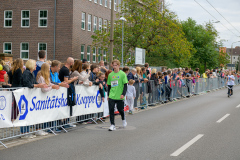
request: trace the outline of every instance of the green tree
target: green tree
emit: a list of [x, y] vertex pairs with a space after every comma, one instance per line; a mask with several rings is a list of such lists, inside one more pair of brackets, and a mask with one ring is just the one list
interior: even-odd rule
[[[181, 24], [177, 19], [176, 15], [166, 9], [162, 12], [160, 12], [161, 3], [157, 0], [142, 0], [140, 4], [138, 0], [124, 0], [122, 8], [122, 14], [127, 20], [124, 26], [124, 60], [125, 60], [131, 57], [132, 63], [134, 62], [134, 52], [136, 47], [142, 48], [146, 49], [146, 60], [150, 65], [175, 67], [176, 66], [186, 66], [191, 56], [191, 53], [194, 52], [193, 45], [189, 42], [187, 40], [184, 35]], [[121, 37], [122, 33], [122, 23], [120, 20], [116, 20], [114, 24], [114, 54], [115, 58], [121, 59], [121, 51], [122, 41]], [[93, 40], [93, 46], [100, 47], [103, 49], [108, 50], [109, 46], [109, 32], [104, 30], [103, 32], [98, 31], [92, 36]], [[117, 19], [122, 15], [118, 14]]]
[[192, 52], [192, 56], [190, 60], [190, 65], [192, 68], [199, 67], [201, 72], [203, 72], [208, 68], [214, 68], [218, 66], [219, 66], [219, 56], [218, 45], [216, 41], [218, 34], [216, 30], [211, 22], [209, 22], [204, 25], [200, 25], [196, 24], [196, 21], [190, 18], [186, 21], [182, 21], [182, 27], [185, 34], [185, 36], [190, 43], [194, 46], [194, 51], [196, 52]]

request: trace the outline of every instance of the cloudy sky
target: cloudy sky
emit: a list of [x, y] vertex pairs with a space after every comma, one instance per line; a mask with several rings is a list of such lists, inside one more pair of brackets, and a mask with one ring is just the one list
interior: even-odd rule
[[[198, 24], [203, 24], [206, 22], [211, 21], [216, 22], [217, 20], [221, 22], [219, 23], [214, 23], [215, 28], [216, 28], [219, 33], [220, 38], [218, 39], [222, 39], [226, 40], [223, 44], [230, 49], [232, 43], [238, 41], [240, 41], [240, 0], [165, 0], [168, 5], [169, 9], [177, 14], [180, 20], [187, 20], [188, 17], [190, 17], [195, 20], [196, 20]], [[240, 46], [240, 42], [233, 44], [233, 47], [238, 46]], [[203, 7], [208, 11], [206, 11], [201, 7]]]

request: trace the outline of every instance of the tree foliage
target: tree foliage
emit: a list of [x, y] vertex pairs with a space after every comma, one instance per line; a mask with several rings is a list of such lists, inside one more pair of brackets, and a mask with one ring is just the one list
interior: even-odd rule
[[[121, 15], [116, 16], [118, 20], [122, 14], [126, 18], [127, 22], [124, 23], [124, 60], [131, 58], [131, 63], [135, 62], [134, 61], [134, 52], [136, 47], [146, 49], [146, 60], [150, 65], [175, 67], [180, 66], [186, 66], [191, 56], [191, 53], [194, 52], [192, 44], [188, 42], [184, 36], [184, 32], [182, 31], [181, 24], [177, 19], [176, 15], [166, 9], [162, 12], [160, 12], [161, 3], [157, 0], [142, 0], [140, 4], [138, 0], [124, 0]], [[115, 58], [121, 59], [122, 35], [122, 21], [116, 20], [114, 24], [114, 54]], [[93, 46], [102, 48], [108, 50], [109, 46], [109, 42], [110, 32], [103, 30], [102, 32], [98, 31], [92, 36], [93, 40]]]
[[200, 25], [196, 23], [196, 21], [190, 18], [186, 21], [182, 21], [182, 27], [185, 34], [185, 36], [189, 42], [193, 45], [196, 52], [191, 54], [193, 55], [192, 56], [190, 60], [190, 65], [192, 68], [199, 67], [201, 71], [202, 72], [203, 72], [208, 68], [213, 68], [218, 67], [220, 63], [221, 64], [219, 60], [221, 59], [222, 63], [226, 64], [225, 63], [226, 57], [225, 55], [222, 56], [225, 56], [225, 60], [219, 53], [219, 47], [220, 47], [216, 41], [218, 34], [218, 33], [211, 22], [209, 22], [204, 25]]

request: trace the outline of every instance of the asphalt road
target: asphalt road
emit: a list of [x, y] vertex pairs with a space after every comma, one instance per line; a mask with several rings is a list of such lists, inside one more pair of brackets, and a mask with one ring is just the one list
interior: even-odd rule
[[240, 86], [235, 86], [233, 97], [227, 98], [227, 89], [225, 89], [180, 101], [157, 107], [132, 115], [127, 115], [127, 119], [128, 125], [126, 129], [121, 128], [122, 123], [119, 117], [116, 121], [116, 126], [119, 127], [116, 131], [108, 132], [109, 124], [87, 125], [78, 125], [75, 130], [52, 137], [22, 145], [0, 151], [0, 160], [92, 160], [136, 160], [205, 160], [240, 160], [240, 108], [237, 108], [240, 103]]

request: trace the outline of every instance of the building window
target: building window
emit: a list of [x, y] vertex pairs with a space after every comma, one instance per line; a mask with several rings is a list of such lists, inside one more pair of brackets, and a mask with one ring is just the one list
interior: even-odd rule
[[85, 45], [81, 45], [81, 60], [85, 59], [84, 58]]
[[29, 59], [29, 43], [24, 42], [26, 43], [21, 43], [20, 50], [21, 48], [20, 53], [20, 58], [25, 59], [23, 60]]
[[47, 43], [38, 43], [38, 53], [40, 50], [44, 50], [46, 53], [46, 60], [47, 58]]
[[93, 62], [96, 62], [96, 47], [94, 47], [93, 50]]
[[99, 4], [102, 5], [102, 0], [99, 0]]
[[30, 11], [28, 10], [23, 10], [21, 13], [21, 27], [29, 27], [30, 25]]
[[111, 10], [111, 1], [113, 0], [109, 0], [109, 7]]
[[105, 7], [107, 7], [108, 0], [105, 0]]
[[97, 3], [97, 0], [94, 0], [94, 3]]
[[97, 18], [98, 17], [94, 16], [94, 29], [93, 27], [94, 33], [97, 29]]
[[117, 0], [114, 0], [114, 11], [116, 11], [117, 7]]
[[12, 43], [10, 42], [4, 42], [3, 45], [3, 53], [7, 53], [12, 54]]
[[99, 18], [99, 30], [102, 31], [102, 18]]
[[107, 51], [105, 49], [103, 52], [103, 61], [107, 62], [106, 61], [106, 55]]
[[92, 17], [91, 15], [88, 15], [88, 31], [91, 31], [91, 27]]
[[7, 10], [9, 11], [4, 11], [4, 27], [12, 27], [12, 11], [11, 11]]
[[122, 0], [119, 0], [118, 3], [118, 11], [121, 12], [121, 6]]
[[39, 10], [39, 27], [47, 27], [48, 12], [47, 10]]
[[87, 61], [90, 62], [90, 56], [91, 52], [90, 54], [91, 50], [91, 46], [87, 46]]
[[107, 27], [108, 21], [106, 20], [104, 20], [104, 29], [106, 33], [107, 31]]
[[85, 30], [85, 26], [86, 18], [85, 19], [86, 14], [83, 12], [82, 11], [82, 16], [81, 29]]
[[101, 48], [98, 48], [98, 62], [102, 61], [101, 60]]

